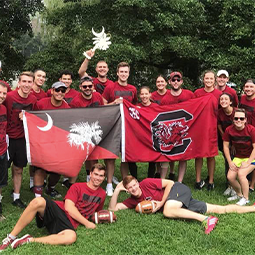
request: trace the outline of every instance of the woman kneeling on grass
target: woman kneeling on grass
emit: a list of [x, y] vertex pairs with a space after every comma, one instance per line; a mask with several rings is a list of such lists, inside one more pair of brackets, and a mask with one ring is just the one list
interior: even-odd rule
[[[229, 165], [229, 169], [227, 177], [231, 185], [236, 192], [236, 195], [232, 197], [232, 200], [239, 199], [237, 205], [243, 206], [249, 203], [249, 184], [246, 176], [254, 170], [255, 166], [255, 129], [252, 125], [246, 124], [247, 120], [245, 110], [243, 109], [236, 109], [234, 114], [233, 125], [227, 128], [223, 137], [223, 141], [224, 153]], [[229, 146], [230, 144], [234, 149], [235, 153], [233, 161], [231, 158]], [[239, 180], [238, 183], [237, 176]]]

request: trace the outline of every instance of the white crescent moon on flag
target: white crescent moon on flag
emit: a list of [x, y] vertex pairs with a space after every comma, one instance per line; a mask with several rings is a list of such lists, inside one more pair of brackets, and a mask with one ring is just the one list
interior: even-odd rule
[[43, 127], [41, 127], [37, 126], [38, 129], [42, 131], [48, 131], [52, 128], [53, 124], [53, 121], [50, 115], [46, 113], [45, 114], [47, 115], [48, 121], [47, 125]]
[[102, 25], [102, 31], [100, 33], [96, 33], [92, 27], [92, 31], [93, 35], [94, 35], [99, 38], [102, 37], [103, 33], [104, 35], [104, 28]]

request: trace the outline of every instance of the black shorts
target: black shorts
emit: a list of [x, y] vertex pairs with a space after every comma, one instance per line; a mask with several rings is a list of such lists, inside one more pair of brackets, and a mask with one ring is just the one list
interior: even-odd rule
[[197, 213], [205, 214], [207, 210], [207, 206], [205, 202], [199, 201], [192, 198], [192, 196], [190, 188], [183, 184], [178, 182], [176, 182], [171, 189], [166, 201], [171, 200], [175, 200], [183, 203], [182, 209], [183, 208], [184, 208]]
[[26, 144], [25, 138], [14, 139], [10, 138], [9, 139], [9, 145], [8, 150], [10, 158], [9, 161], [9, 168], [12, 162], [13, 162], [14, 165], [21, 168], [26, 167], [27, 163]]
[[7, 152], [4, 153], [4, 154], [0, 156], [0, 188], [1, 188], [7, 185], [8, 179], [8, 165]]
[[37, 212], [36, 216], [36, 220], [37, 226], [39, 228], [46, 227], [50, 234], [56, 234], [64, 230], [69, 229], [75, 231], [75, 230], [70, 221], [63, 210], [53, 201], [47, 198], [43, 198], [46, 200], [46, 206], [43, 219]]

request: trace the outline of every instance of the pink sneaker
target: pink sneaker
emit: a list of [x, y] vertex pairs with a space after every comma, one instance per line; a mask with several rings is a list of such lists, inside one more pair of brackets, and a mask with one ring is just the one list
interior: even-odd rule
[[14, 240], [9, 237], [9, 235], [7, 235], [7, 236], [4, 240], [3, 238], [2, 245], [0, 245], [0, 252], [4, 251], [4, 250], [10, 246]]
[[17, 247], [30, 242], [30, 238], [33, 238], [28, 234], [24, 235], [24, 236], [20, 238], [15, 240], [16, 241], [13, 241], [11, 245], [13, 249], [16, 249]]
[[218, 221], [218, 218], [213, 216], [209, 216], [203, 223], [204, 223], [205, 229], [205, 234], [210, 234], [210, 233], [215, 227]]

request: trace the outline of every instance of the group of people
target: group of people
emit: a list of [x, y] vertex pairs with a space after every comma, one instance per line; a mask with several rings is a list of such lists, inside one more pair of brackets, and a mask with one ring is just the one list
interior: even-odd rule
[[[113, 82], [107, 78], [108, 66], [105, 61], [99, 61], [96, 66], [97, 77], [92, 77], [87, 74], [90, 59], [86, 58], [81, 65], [78, 73], [80, 77], [79, 92], [71, 87], [73, 76], [71, 72], [66, 70], [61, 73], [58, 81], [46, 92], [42, 88], [46, 79], [46, 72], [41, 69], [32, 72], [24, 72], [20, 74], [17, 88], [12, 92], [6, 82], [0, 80], [0, 214], [2, 214], [2, 203], [1, 188], [7, 185], [8, 173], [8, 167], [12, 168], [13, 190], [13, 205], [25, 209], [21, 217], [14, 228], [3, 241], [0, 251], [4, 250], [10, 245], [14, 248], [24, 243], [35, 242], [54, 244], [72, 244], [76, 239], [75, 229], [80, 223], [89, 228], [95, 228], [94, 224], [88, 220], [90, 215], [94, 212], [102, 209], [106, 195], [112, 197], [108, 209], [115, 211], [134, 207], [143, 200], [148, 199], [155, 200], [156, 206], [155, 211], [162, 210], [165, 217], [176, 218], [194, 219], [205, 223], [205, 232], [210, 234], [219, 219], [212, 216], [206, 217], [205, 213], [224, 213], [235, 212], [240, 213], [255, 212], [254, 206], [241, 207], [249, 203], [249, 191], [254, 190], [255, 179], [252, 174], [255, 167], [255, 127], [254, 107], [255, 103], [255, 82], [250, 79], [244, 83], [244, 93], [239, 101], [235, 90], [226, 86], [230, 76], [226, 70], [221, 70], [216, 74], [210, 70], [203, 73], [201, 77], [203, 87], [194, 92], [182, 88], [183, 78], [181, 72], [171, 72], [167, 80], [160, 74], [156, 80], [157, 90], [151, 93], [150, 88], [145, 86], [141, 88], [138, 95], [135, 86], [128, 84], [130, 69], [129, 63], [120, 62], [117, 67], [117, 81]], [[153, 107], [157, 105], [170, 105], [205, 96], [211, 93], [215, 99], [215, 118], [218, 118], [218, 134], [219, 149], [224, 153], [227, 184], [227, 189], [224, 193], [230, 196], [229, 200], [238, 200], [237, 205], [222, 206], [209, 204], [193, 199], [189, 188], [182, 183], [187, 167], [187, 161], [179, 161], [177, 183], [174, 183], [174, 162], [149, 162], [148, 177], [139, 184], [137, 180], [137, 167], [135, 162], [121, 162], [120, 168], [123, 181], [119, 183], [114, 176], [115, 166], [115, 159], [104, 159], [105, 166], [93, 161], [85, 162], [87, 174], [87, 183], [76, 183], [76, 177], [63, 176], [63, 183], [68, 189], [67, 193], [63, 202], [54, 202], [49, 199], [42, 197], [46, 176], [49, 175], [46, 189], [46, 193], [53, 198], [57, 198], [61, 196], [55, 188], [60, 179], [60, 175], [47, 171], [50, 169], [41, 169], [36, 166], [30, 166], [30, 187], [33, 191], [36, 198], [30, 202], [28, 207], [21, 201], [20, 194], [23, 168], [27, 165], [26, 147], [24, 131], [22, 121], [22, 110], [43, 110], [84, 107], [94, 107], [112, 104], [119, 104], [126, 100], [139, 107]], [[211, 157], [207, 159], [208, 176], [207, 180], [201, 180], [203, 158], [195, 158], [196, 181], [195, 188], [202, 189], [207, 181], [207, 190], [214, 189], [215, 158]], [[17, 236], [25, 226], [31, 222], [35, 216], [39, 227], [46, 226], [51, 235], [46, 237], [34, 238], [28, 235], [18, 239]], [[129, 192], [132, 196], [121, 203], [117, 203], [118, 195], [123, 190]], [[100, 186], [106, 176], [107, 180], [106, 193]], [[87, 50], [87, 55], [91, 59], [94, 55], [93, 50]], [[169, 180], [165, 179], [170, 165]], [[6, 133], [9, 138], [7, 151]], [[118, 185], [113, 190], [113, 181]], [[250, 179], [246, 176], [251, 173]], [[166, 89], [169, 83], [170, 89]]]

